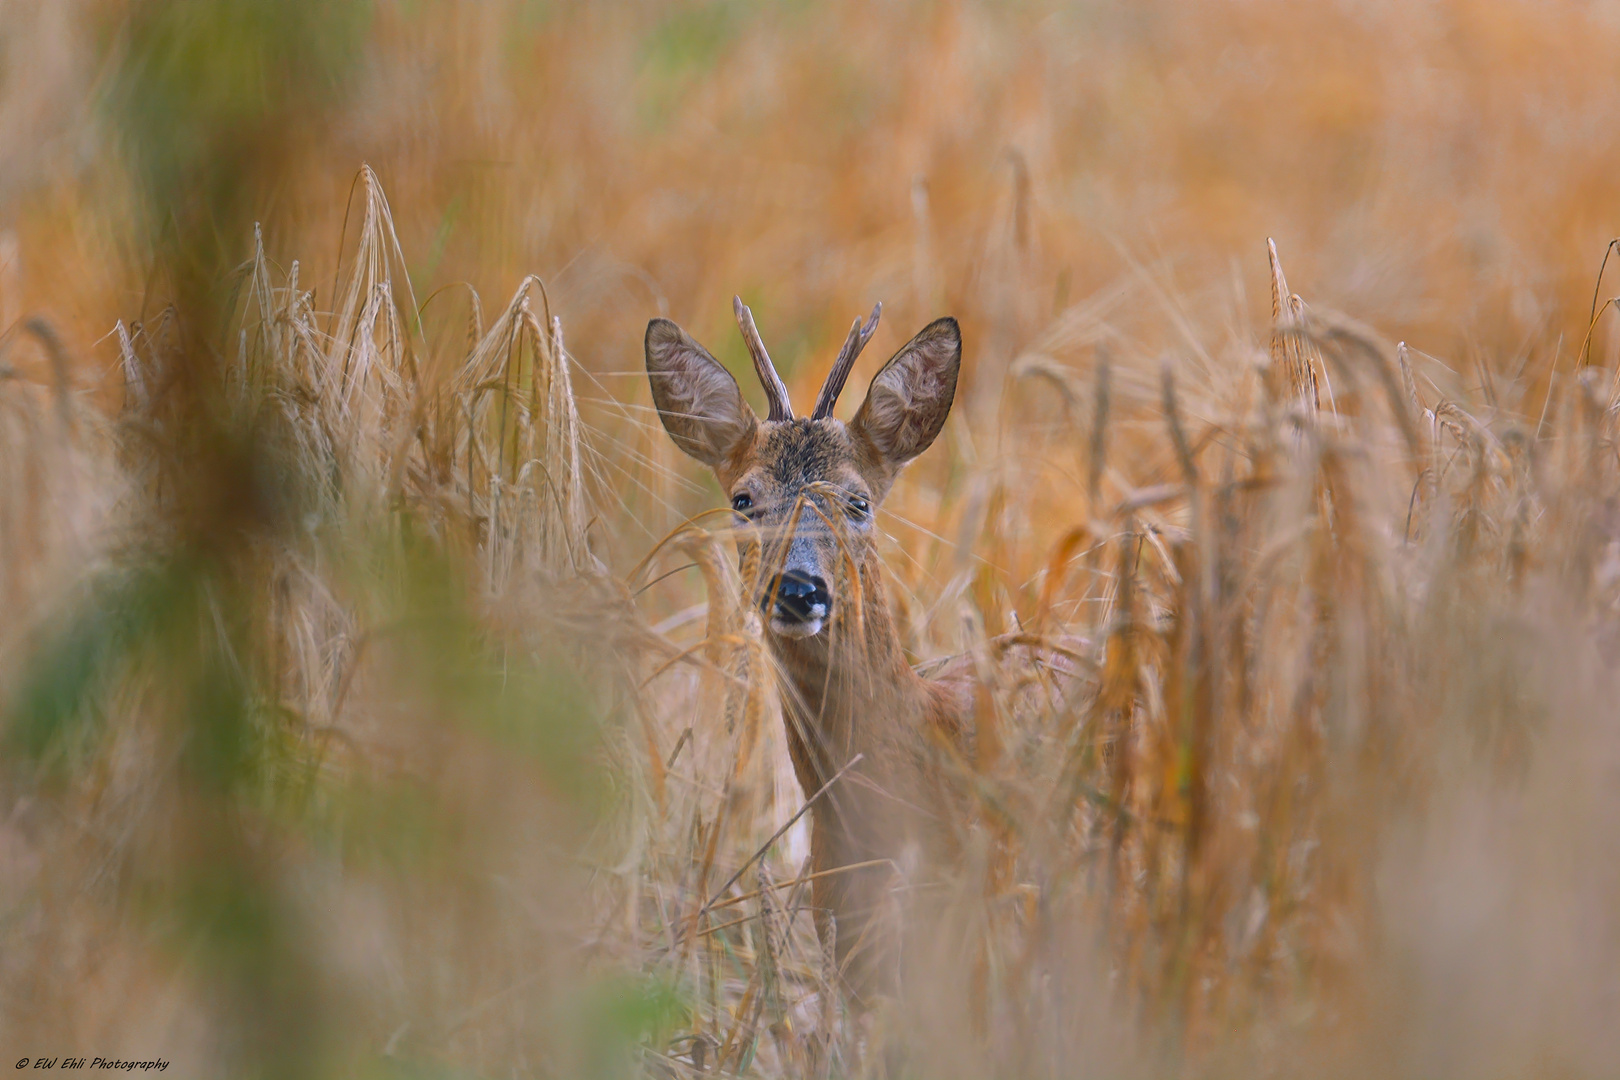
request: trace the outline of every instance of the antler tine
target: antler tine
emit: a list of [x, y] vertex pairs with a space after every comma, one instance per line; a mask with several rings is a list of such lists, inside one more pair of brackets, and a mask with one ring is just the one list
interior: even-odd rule
[[771, 421], [790, 420], [794, 418], [786, 387], [769, 357], [753, 319], [750, 309], [744, 304], [739, 296], [734, 296], [734, 313], [743, 337], [768, 400], [769, 409], [767, 419]]
[[818, 396], [811, 419], [822, 419], [830, 416], [854, 363], [869, 341], [880, 321], [882, 304], [878, 302], [864, 325], [859, 317], [855, 319], [848, 336]]

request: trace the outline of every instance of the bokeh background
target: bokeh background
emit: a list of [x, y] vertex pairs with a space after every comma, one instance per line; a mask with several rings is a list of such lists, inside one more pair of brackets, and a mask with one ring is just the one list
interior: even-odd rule
[[[0, 0], [0, 876], [0, 1050], [19, 1056], [165, 1057], [181, 1076], [1041, 1075], [1608, 1076], [1620, 1058], [1620, 732], [1614, 684], [1619, 486], [1612, 421], [1620, 343], [1601, 266], [1620, 225], [1620, 5], [1604, 2], [849, 3], [211, 0]], [[1057, 705], [998, 681], [1002, 755], [972, 763], [961, 859], [919, 884], [936, 944], [906, 999], [866, 1013], [841, 1000], [801, 906], [802, 824], [709, 911], [704, 901], [799, 808], [764, 656], [738, 591], [716, 485], [675, 451], [650, 412], [640, 345], [648, 317], [672, 316], [741, 376], [749, 362], [730, 315], [734, 292], [747, 300], [796, 399], [809, 400], [856, 312], [885, 308], [847, 399], [917, 327], [948, 312], [965, 328], [964, 379], [950, 428], [894, 494], [882, 524], [905, 643], [920, 663], [1018, 632], [1068, 658]], [[1278, 389], [1287, 370], [1320, 382], [1315, 398]]]

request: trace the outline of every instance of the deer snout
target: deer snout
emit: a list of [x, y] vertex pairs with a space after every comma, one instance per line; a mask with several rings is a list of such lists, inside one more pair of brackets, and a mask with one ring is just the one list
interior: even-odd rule
[[796, 570], [787, 570], [773, 582], [770, 595], [773, 599], [772, 611], [776, 620], [793, 625], [821, 624], [830, 612], [832, 597], [823, 578]]

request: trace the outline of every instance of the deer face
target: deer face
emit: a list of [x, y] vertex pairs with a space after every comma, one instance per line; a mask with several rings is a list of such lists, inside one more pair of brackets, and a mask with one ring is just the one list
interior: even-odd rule
[[961, 352], [959, 330], [954, 318], [939, 319], [922, 330], [879, 371], [854, 419], [847, 424], [830, 414], [851, 365], [877, 325], [878, 308], [864, 326], [857, 320], [809, 418], [794, 418], [784, 387], [762, 346], [749, 311], [736, 300], [737, 317], [770, 401], [769, 416], [762, 422], [746, 404], [733, 377], [705, 350], [669, 319], [652, 319], [645, 338], [646, 361], [654, 400], [667, 431], [681, 450], [712, 467], [739, 518], [739, 542], [746, 565], [757, 552], [762, 569], [756, 597], [774, 635], [802, 638], [817, 636], [837, 617], [839, 568], [861, 568], [872, 550], [873, 516], [903, 465], [926, 449], [941, 431], [954, 397]]

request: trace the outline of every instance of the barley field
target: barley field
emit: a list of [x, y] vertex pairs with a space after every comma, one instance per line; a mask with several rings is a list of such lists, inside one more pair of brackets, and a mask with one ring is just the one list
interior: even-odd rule
[[[1205, 0], [832, 1], [0, 0], [0, 1067], [66, 1072], [77, 1057], [154, 1064], [179, 1077], [356, 1078], [1596, 1078], [1620, 1075], [1620, 261], [1620, 6], [1608, 0]], [[670, 442], [652, 405], [641, 344], [650, 317], [675, 318], [765, 402], [731, 313], [746, 300], [796, 401], [811, 399], [855, 315], [885, 305], [838, 415], [849, 417], [882, 361], [937, 315], [961, 322], [963, 371], [945, 433], [906, 471], [876, 520], [889, 595], [906, 655], [923, 670], [966, 656], [981, 679], [972, 752], [937, 759], [960, 801], [950, 852], [895, 876], [908, 947], [900, 992], [854, 1002], [810, 912], [807, 798], [788, 761], [773, 665], [741, 574], [725, 492]]]

